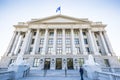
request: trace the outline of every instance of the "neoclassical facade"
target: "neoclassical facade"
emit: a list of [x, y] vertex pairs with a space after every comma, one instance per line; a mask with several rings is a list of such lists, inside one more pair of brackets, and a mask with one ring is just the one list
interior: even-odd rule
[[95, 61], [103, 67], [118, 67], [119, 65], [117, 58], [113, 50], [111, 45], [107, 34], [105, 29], [106, 25], [101, 22], [94, 22], [90, 21], [86, 18], [75, 18], [63, 15], [54, 15], [56, 16], [52, 16], [41, 19], [32, 19], [31, 21], [25, 22], [20, 22], [16, 25], [14, 25], [15, 29], [14, 33], [13, 31], [13, 36], [7, 49], [4, 55], [1, 60], [0, 65], [0, 67], [7, 67], [16, 60], [16, 59], [18, 55], [19, 54], [23, 55], [23, 59], [28, 63], [30, 64], [31, 68], [46, 69], [54, 69], [52, 70], [59, 69], [78, 69], [80, 65], [84, 64], [84, 63], [87, 59], [89, 54], [93, 55]]

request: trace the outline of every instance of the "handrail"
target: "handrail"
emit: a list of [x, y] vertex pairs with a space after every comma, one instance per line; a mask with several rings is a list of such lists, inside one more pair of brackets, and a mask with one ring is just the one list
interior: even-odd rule
[[100, 78], [104, 78], [104, 80], [120, 80], [120, 75], [115, 73], [107, 72], [102, 72], [96, 71], [97, 77]]

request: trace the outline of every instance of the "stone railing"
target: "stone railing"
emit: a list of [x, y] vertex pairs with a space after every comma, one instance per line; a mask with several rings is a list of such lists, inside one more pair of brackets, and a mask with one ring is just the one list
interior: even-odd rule
[[109, 72], [116, 73], [120, 73], [120, 68], [111, 68], [109, 67], [105, 68], [107, 67], [101, 69], [103, 70], [101, 71], [105, 72]]
[[0, 72], [0, 80], [15, 80], [14, 74], [15, 76], [14, 71], [8, 71], [6, 72]]
[[95, 72], [97, 76], [97, 79], [102, 80], [120, 80], [120, 75], [115, 73], [105, 72], [99, 72], [97, 71]]
[[[4, 71], [0, 72], [0, 80], [16, 80], [16, 77], [14, 76], [19, 75], [14, 71]], [[24, 70], [23, 73], [22, 77], [24, 77], [28, 76], [30, 69], [29, 67], [28, 69]]]

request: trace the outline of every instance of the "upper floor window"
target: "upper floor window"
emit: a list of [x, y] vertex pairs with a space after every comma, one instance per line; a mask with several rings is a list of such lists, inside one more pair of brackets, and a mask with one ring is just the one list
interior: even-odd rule
[[59, 47], [57, 49], [57, 54], [62, 54], [62, 49], [63, 48]]
[[80, 53], [80, 47], [76, 47], [77, 53]]
[[53, 44], [53, 39], [51, 37], [48, 41], [48, 44]]
[[62, 39], [60, 38], [57, 39], [57, 44], [62, 44]]
[[70, 44], [70, 38], [68, 38], [65, 40], [66, 44]]
[[75, 30], [74, 33], [75, 36], [79, 36], [79, 31], [77, 30]]
[[31, 44], [34, 44], [34, 40], [33, 38]]
[[71, 49], [72, 48], [68, 47], [66, 49], [66, 54], [70, 54], [71, 53]]
[[40, 47], [38, 51], [40, 54], [42, 51], [42, 47]]
[[32, 52], [33, 48], [34, 47], [30, 47], [29, 52]]
[[54, 32], [49, 32], [49, 36], [54, 36]]
[[86, 47], [86, 51], [89, 52], [90, 52], [90, 51], [89, 47]]
[[96, 41], [98, 47], [99, 46], [100, 46], [98, 41]]
[[40, 40], [40, 44], [43, 44], [44, 42], [44, 38], [41, 38]]
[[88, 44], [88, 41], [85, 37], [84, 42], [86, 44]]
[[36, 34], [36, 32], [33, 32], [34, 37]]
[[57, 36], [62, 36], [62, 31], [61, 30], [57, 32]]
[[79, 39], [77, 38], [75, 38], [75, 44], [79, 44]]
[[86, 32], [83, 32], [83, 35], [86, 36]]
[[66, 36], [70, 36], [70, 30], [66, 30], [65, 34]]
[[110, 67], [110, 64], [108, 59], [104, 59], [104, 64], [105, 62], [106, 67]]
[[52, 53], [53, 49], [52, 47], [48, 47], [48, 53]]

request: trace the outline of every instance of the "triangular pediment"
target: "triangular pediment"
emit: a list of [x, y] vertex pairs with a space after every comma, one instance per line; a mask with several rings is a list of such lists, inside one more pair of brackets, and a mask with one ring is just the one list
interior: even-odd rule
[[29, 23], [34, 24], [47, 23], [86, 23], [90, 22], [86, 19], [80, 19], [66, 16], [62, 15], [54, 15], [56, 16], [52, 16], [41, 19], [35, 19], [29, 22]]

